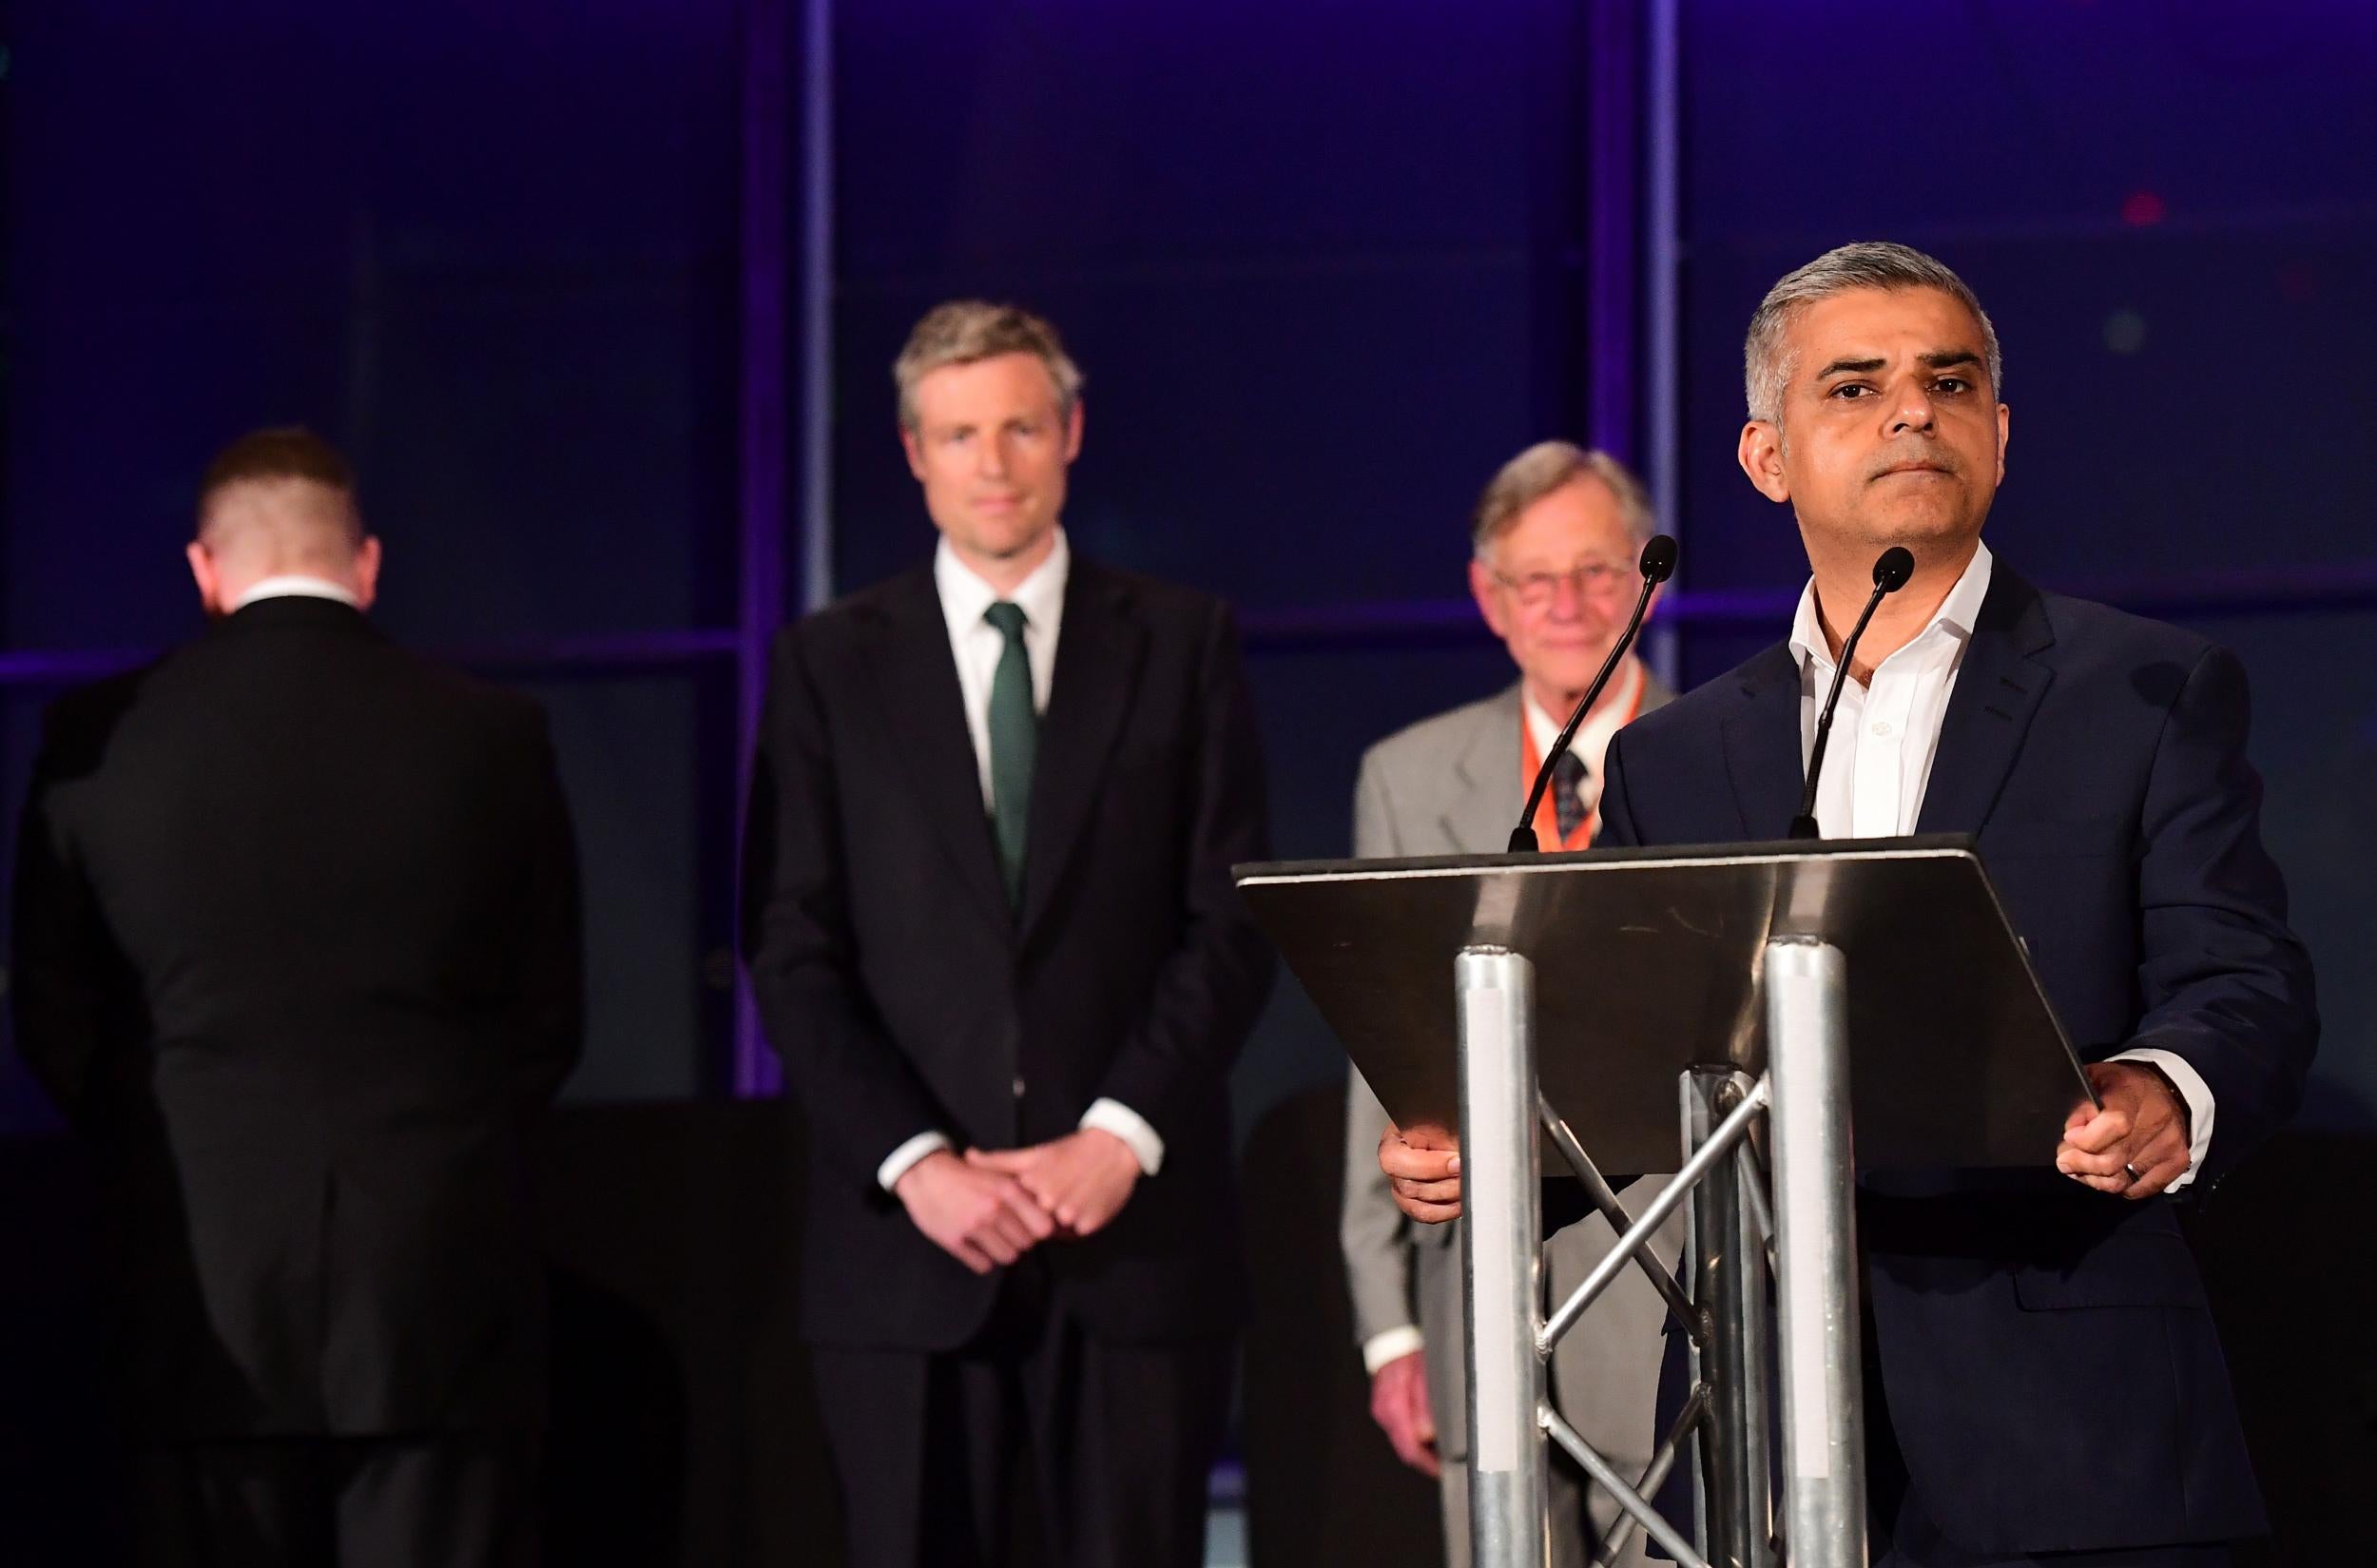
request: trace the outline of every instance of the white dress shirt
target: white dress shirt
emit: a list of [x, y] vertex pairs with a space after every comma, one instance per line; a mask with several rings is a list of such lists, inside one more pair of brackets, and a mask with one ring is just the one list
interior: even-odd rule
[[[961, 561], [944, 538], [937, 548], [934, 567], [936, 585], [944, 613], [986, 813], [995, 807], [987, 712], [992, 683], [1006, 648], [1004, 637], [984, 616], [1001, 595]], [[1024, 642], [1035, 712], [1045, 714], [1051, 693], [1070, 561], [1069, 543], [1060, 526], [1051, 554], [1005, 598], [1025, 611]], [[1155, 1175], [1163, 1163], [1164, 1142], [1146, 1119], [1117, 1100], [1101, 1096], [1087, 1108], [1078, 1126], [1109, 1132], [1130, 1148], [1145, 1175]], [[878, 1182], [887, 1192], [920, 1159], [955, 1146], [944, 1132], [928, 1129], [904, 1141], [879, 1166]]]
[[[1577, 788], [1588, 818], [1596, 821], [1604, 759], [1612, 737], [1633, 717], [1642, 696], [1647, 677], [1638, 660], [1630, 652], [1615, 675], [1614, 687], [1580, 725], [1567, 750], [1585, 765], [1586, 772]], [[1538, 706], [1532, 694], [1522, 694], [1522, 707], [1537, 758], [1547, 760], [1568, 715], [1551, 716]], [[1550, 790], [1539, 812], [1553, 808]], [[1522, 787], [1532, 787], [1533, 779], [1522, 781]]]
[[[1977, 545], [1974, 558], [1923, 632], [1874, 667], [1869, 686], [1851, 678], [1843, 685], [1818, 787], [1815, 813], [1821, 834], [1828, 838], [1892, 837], [1915, 832], [1950, 697], [1992, 575], [1993, 557], [1985, 545]], [[1816, 725], [1838, 666], [1818, 616], [1815, 587], [1811, 578], [1800, 599], [1788, 645], [1801, 668], [1803, 766], [1812, 753]], [[2211, 1144], [2215, 1104], [2200, 1074], [2174, 1052], [2140, 1049], [2119, 1053], [2112, 1059], [2143, 1061], [2160, 1070], [2178, 1090], [2190, 1110], [2190, 1169], [2170, 1185], [2173, 1191], [2191, 1182]]]
[[331, 600], [360, 609], [359, 597], [347, 587], [325, 578], [304, 573], [285, 573], [261, 579], [239, 595], [225, 612], [232, 613], [261, 600], [279, 597], [308, 597]]
[[[935, 554], [935, 578], [956, 663], [963, 707], [976, 762], [986, 814], [994, 805], [987, 711], [992, 684], [1006, 647], [1003, 634], [985, 618], [988, 610], [1002, 597], [960, 560], [944, 539]], [[1044, 714], [1050, 698], [1070, 565], [1069, 546], [1063, 529], [1058, 528], [1050, 555], [1005, 597], [1025, 612], [1024, 644], [1031, 675], [1034, 712]]]

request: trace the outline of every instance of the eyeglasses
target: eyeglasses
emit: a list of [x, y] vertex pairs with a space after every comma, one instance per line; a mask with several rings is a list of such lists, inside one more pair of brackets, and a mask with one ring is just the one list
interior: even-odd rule
[[1512, 591], [1522, 605], [1536, 609], [1553, 603], [1562, 583], [1571, 584], [1580, 596], [1607, 599], [1621, 596], [1633, 575], [1626, 566], [1597, 559], [1560, 572], [1532, 572], [1516, 576], [1489, 568], [1490, 573], [1499, 585]]

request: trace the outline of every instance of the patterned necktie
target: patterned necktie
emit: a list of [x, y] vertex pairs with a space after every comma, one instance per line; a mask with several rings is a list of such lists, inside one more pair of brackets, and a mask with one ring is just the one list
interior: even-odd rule
[[1028, 814], [1036, 748], [1036, 721], [1031, 671], [1024, 638], [1026, 616], [1020, 606], [1002, 600], [985, 610], [985, 620], [1002, 634], [1005, 646], [991, 683], [987, 712], [993, 803], [993, 827], [1010, 904], [1021, 907]]
[[1553, 790], [1559, 839], [1565, 842], [1587, 819], [1588, 810], [1581, 793], [1581, 785], [1587, 775], [1586, 765], [1573, 751], [1564, 749], [1555, 763]]

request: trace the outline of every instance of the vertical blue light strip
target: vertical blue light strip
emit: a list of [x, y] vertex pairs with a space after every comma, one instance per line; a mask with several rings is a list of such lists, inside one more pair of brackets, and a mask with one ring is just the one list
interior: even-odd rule
[[831, 602], [835, 592], [832, 517], [832, 413], [833, 409], [835, 253], [834, 237], [833, 0], [807, 0], [803, 59], [803, 148], [801, 326], [802, 359], [802, 502], [800, 514], [803, 608], [811, 610]]
[[[1645, 95], [1650, 140], [1644, 210], [1645, 235], [1643, 313], [1648, 325], [1647, 366], [1648, 397], [1645, 467], [1649, 488], [1665, 528], [1684, 545], [1690, 544], [1680, 494], [1680, 268], [1681, 264], [1680, 77], [1680, 0], [1653, 0], [1648, 10]], [[1654, 623], [1646, 640], [1650, 666], [1672, 688], [1681, 689], [1681, 648], [1678, 629]], [[1681, 588], [1691, 577], [1689, 549], [1683, 552], [1675, 587]]]
[[1640, 196], [1643, 155], [1640, 106], [1642, 85], [1633, 0], [1596, 0], [1588, 12], [1586, 111], [1588, 201], [1586, 332], [1589, 443], [1641, 470], [1641, 349], [1638, 275], [1645, 251]]
[[[743, 44], [743, 132], [742, 143], [739, 590], [736, 644], [738, 746], [735, 786], [740, 813], [743, 782], [750, 777], [771, 641], [786, 607], [784, 545], [788, 512], [788, 296], [792, 259], [788, 248], [789, 140], [787, 0], [745, 0]], [[778, 1069], [763, 1038], [750, 988], [737, 965], [731, 1086], [738, 1097], [763, 1096], [776, 1092]]]

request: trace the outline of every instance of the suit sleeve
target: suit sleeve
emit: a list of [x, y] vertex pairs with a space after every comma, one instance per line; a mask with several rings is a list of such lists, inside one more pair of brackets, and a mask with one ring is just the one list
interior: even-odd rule
[[747, 804], [742, 864], [742, 946], [762, 1022], [828, 1159], [854, 1184], [878, 1193], [877, 1172], [888, 1155], [919, 1133], [945, 1130], [948, 1123], [931, 1094], [889, 1036], [859, 976], [841, 838], [838, 778], [822, 708], [798, 626], [781, 634], [773, 656]]
[[131, 1047], [119, 1027], [126, 976], [96, 899], [56, 810], [62, 773], [57, 734], [61, 723], [53, 711], [45, 731], [20, 823], [11, 905], [10, 1004], [16, 1047], [29, 1072], [70, 1123], [89, 1132], [106, 1114], [105, 1079]]
[[2139, 827], [2143, 849], [2137, 870], [2141, 953], [2138, 980], [2145, 1012], [2130, 1048], [2170, 1051], [2196, 1070], [2219, 1108], [2213, 1141], [2199, 1174], [2215, 1180], [2290, 1116], [2299, 1103], [2319, 1034], [2312, 974], [2306, 948], [2288, 927], [2284, 881], [2262, 844], [2258, 824], [2262, 785], [2244, 754], [2251, 712], [2243, 667], [2227, 649], [2211, 648], [2198, 660], [2167, 716], [2152, 766]]
[[[1378, 1147], [1389, 1117], [1359, 1071], [1349, 1069], [1340, 1244], [1345, 1266], [1357, 1345], [1366, 1345], [1381, 1335], [1413, 1326], [1411, 1244], [1404, 1216], [1395, 1205], [1387, 1179], [1379, 1164]], [[1353, 847], [1356, 858], [1392, 857], [1401, 853], [1383, 778], [1373, 755], [1365, 759], [1357, 783]]]
[[1244, 679], [1236, 631], [1227, 610], [1215, 604], [1203, 628], [1199, 665], [1193, 780], [1183, 881], [1184, 905], [1177, 942], [1160, 970], [1147, 1014], [1122, 1044], [1095, 1093], [1136, 1111], [1167, 1141], [1204, 1133], [1192, 1109], [1216, 1094], [1268, 992], [1275, 962], [1269, 944], [1254, 926], [1231, 881], [1233, 864], [1267, 858], [1266, 787], [1250, 697]]
[[519, 938], [512, 996], [521, 1054], [514, 1083], [518, 1105], [530, 1112], [551, 1105], [582, 1055], [584, 1031], [584, 947], [579, 859], [569, 808], [545, 715], [533, 710], [526, 774], [529, 781], [527, 865], [517, 930]]

